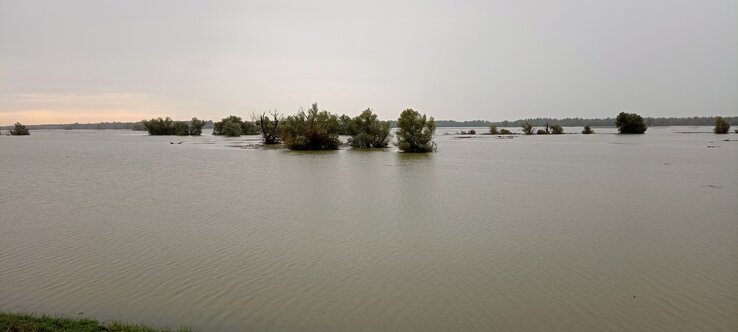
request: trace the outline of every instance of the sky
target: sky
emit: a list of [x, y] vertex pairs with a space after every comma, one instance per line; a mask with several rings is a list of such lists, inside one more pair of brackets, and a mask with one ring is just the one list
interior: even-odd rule
[[440, 119], [499, 121], [539, 117], [613, 117], [623, 110], [647, 116], [738, 116], [738, 0], [656, 0], [382, 1], [226, 1], [0, 0], [0, 125], [113, 121], [134, 121], [156, 117], [219, 119], [233, 113], [248, 119], [252, 114], [275, 110], [289, 115], [316, 102], [322, 110], [354, 116], [371, 107], [383, 120], [395, 119], [407, 107]]

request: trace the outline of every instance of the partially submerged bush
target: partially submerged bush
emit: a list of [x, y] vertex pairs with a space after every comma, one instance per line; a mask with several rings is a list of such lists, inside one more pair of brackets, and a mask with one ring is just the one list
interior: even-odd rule
[[622, 112], [617, 116], [615, 125], [620, 133], [625, 134], [642, 134], [648, 129], [643, 119], [640, 115], [633, 113], [628, 113]]
[[585, 125], [583, 130], [582, 133], [583, 134], [593, 134], [594, 132], [589, 125]]
[[352, 118], [345, 114], [343, 114], [338, 118], [339, 122], [339, 135], [351, 135], [355, 134], [351, 131], [351, 126]]
[[421, 114], [411, 109], [407, 109], [401, 113], [398, 119], [397, 141], [397, 145], [400, 151], [414, 153], [432, 152], [436, 149], [436, 145], [433, 141], [433, 137], [436, 128], [433, 116], [427, 119], [425, 114]]
[[729, 132], [730, 126], [728, 122], [721, 117], [719, 117], [719, 116], [715, 118], [715, 123], [714, 132], [717, 134], [726, 134]]
[[193, 117], [189, 125], [189, 135], [194, 136], [200, 136], [202, 132], [202, 128], [206, 125], [206, 121]]
[[500, 129], [499, 134], [502, 135], [512, 135], [512, 132], [510, 130], [503, 128], [504, 129]]
[[254, 118], [256, 125], [258, 126], [262, 136], [262, 140], [265, 145], [272, 145], [281, 143], [281, 139], [279, 129], [280, 122], [282, 118], [280, 114], [275, 110], [274, 112], [270, 112], [271, 118], [265, 113], [263, 113], [259, 116]]
[[142, 121], [143, 127], [148, 131], [149, 135], [172, 135], [185, 136], [189, 135], [198, 136], [201, 134], [201, 128], [205, 125], [205, 121], [200, 120], [195, 117], [190, 122], [178, 121], [173, 121], [170, 117], [163, 118], [159, 117], [154, 119]]
[[319, 111], [316, 103], [314, 103], [307, 113], [303, 110], [299, 111], [296, 115], [290, 116], [283, 120], [280, 130], [282, 140], [289, 149], [296, 150], [329, 150], [338, 149], [340, 142], [338, 138], [340, 129], [339, 121], [337, 116], [326, 111]]
[[213, 135], [223, 135], [231, 137], [237, 137], [243, 135], [258, 135], [258, 128], [253, 122], [249, 121], [244, 121], [238, 116], [231, 115], [223, 119], [219, 122], [214, 123]]
[[14, 123], [14, 128], [10, 130], [10, 134], [15, 136], [19, 136], [30, 135], [30, 132], [26, 126], [18, 122]]
[[494, 125], [490, 125], [489, 130], [489, 134], [492, 135], [498, 135], [499, 133], [496, 125], [492, 124]]
[[533, 125], [529, 122], [526, 121], [522, 126], [521, 125], [524, 134], [527, 135], [532, 135], [534, 130]]
[[470, 135], [476, 135], [476, 131], [473, 129], [472, 129], [467, 133]]
[[551, 126], [551, 133], [555, 135], [563, 134], [564, 133], [563, 129], [560, 125], [556, 124], [555, 124]]
[[377, 115], [373, 113], [371, 109], [367, 109], [358, 116], [353, 118], [349, 125], [348, 132], [352, 133], [351, 137], [348, 139], [348, 143], [355, 148], [383, 148], [387, 147], [391, 138], [390, 133], [390, 123], [386, 121], [381, 121], [377, 119]]
[[547, 130], [543, 129], [538, 129], [536, 132], [537, 135], [545, 135], [550, 133]]

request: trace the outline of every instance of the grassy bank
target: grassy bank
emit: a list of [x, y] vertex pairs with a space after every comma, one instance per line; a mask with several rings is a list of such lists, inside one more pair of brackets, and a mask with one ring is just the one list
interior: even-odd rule
[[55, 317], [43, 315], [23, 314], [0, 312], [0, 332], [27, 332], [76, 331], [104, 331], [127, 332], [153, 332], [176, 331], [193, 331], [190, 329], [181, 328], [176, 330], [162, 329], [157, 329], [135, 324], [129, 324], [118, 322], [103, 323], [93, 320], [82, 318], [71, 318]]

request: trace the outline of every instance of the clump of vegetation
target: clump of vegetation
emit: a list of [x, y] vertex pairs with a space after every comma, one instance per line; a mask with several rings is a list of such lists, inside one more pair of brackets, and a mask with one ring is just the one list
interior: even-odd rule
[[583, 130], [582, 133], [583, 134], [594, 134], [594, 132], [589, 125], [585, 125]]
[[547, 130], [543, 129], [538, 129], [536, 132], [537, 135], [545, 135], [550, 133]]
[[648, 129], [642, 117], [639, 114], [622, 112], [617, 116], [615, 124], [621, 134], [642, 134]]
[[205, 125], [205, 121], [200, 120], [195, 117], [189, 122], [179, 121], [173, 121], [170, 117], [163, 118], [159, 117], [154, 119], [141, 121], [146, 131], [148, 131], [149, 135], [166, 135], [189, 136], [187, 135], [200, 136], [202, 127]]
[[509, 130], [504, 128], [502, 129], [500, 129], [499, 134], [502, 135], [510, 135], [514, 134]]
[[340, 144], [339, 136], [340, 126], [339, 121], [337, 116], [326, 111], [319, 111], [316, 102], [307, 112], [301, 110], [296, 115], [290, 116], [283, 120], [280, 131], [282, 140], [289, 149], [296, 150], [332, 150], [337, 149]]
[[213, 135], [222, 135], [230, 137], [237, 137], [243, 135], [255, 135], [259, 134], [257, 126], [253, 122], [249, 121], [244, 121], [238, 116], [231, 115], [223, 119], [219, 122], [214, 123]]
[[524, 134], [527, 135], [532, 135], [534, 130], [533, 125], [529, 122], [526, 121], [522, 126], [521, 125]]
[[339, 117], [338, 116], [339, 126], [339, 135], [351, 135], [355, 134], [351, 131], [351, 126], [352, 118], [345, 114], [344, 114]]
[[474, 129], [470, 129], [472, 130], [469, 130], [468, 134], [471, 135], [476, 135], [476, 131]]
[[398, 119], [397, 141], [397, 145], [401, 152], [420, 153], [431, 152], [436, 149], [436, 145], [433, 139], [436, 127], [435, 122], [433, 117], [427, 118], [425, 114], [421, 114], [411, 109], [407, 109], [403, 111]]
[[714, 132], [717, 134], [726, 134], [729, 132], [730, 126], [728, 122], [721, 117], [719, 117], [719, 116], [715, 118], [715, 123]]
[[82, 318], [78, 318], [74, 319], [70, 318], [52, 317], [43, 315], [21, 314], [0, 312], [0, 331], [35, 331], [54, 332], [69, 331], [92, 332], [102, 331], [121, 332], [155, 332], [178, 331], [192, 331], [191, 329], [181, 328], [175, 330], [150, 328], [146, 326], [134, 324], [128, 324], [120, 322], [103, 323], [93, 320]]
[[10, 134], [15, 136], [19, 136], [30, 135], [30, 132], [26, 126], [18, 122], [14, 123], [14, 128], [10, 130]]
[[499, 133], [499, 132], [496, 125], [493, 124], [489, 126], [489, 134], [492, 135], [498, 135]]
[[564, 133], [564, 132], [563, 128], [559, 125], [557, 124], [555, 124], [551, 126], [551, 133], [555, 135], [559, 135]]
[[355, 148], [383, 148], [387, 147], [391, 139], [390, 132], [390, 123], [386, 121], [381, 121], [377, 119], [377, 115], [373, 113], [371, 109], [367, 109], [358, 116], [353, 118], [349, 125], [348, 132], [352, 133], [351, 137], [348, 140], [348, 144]]
[[255, 122], [262, 136], [263, 144], [268, 145], [281, 144], [281, 140], [279, 127], [282, 116], [275, 110], [274, 112], [270, 112], [271, 118], [265, 113], [262, 113], [258, 118], [254, 117], [255, 118]]

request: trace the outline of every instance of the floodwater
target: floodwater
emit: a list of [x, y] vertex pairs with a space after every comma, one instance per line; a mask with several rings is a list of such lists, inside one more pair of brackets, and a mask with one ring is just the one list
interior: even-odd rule
[[158, 327], [190, 326], [203, 331], [606, 331], [735, 331], [738, 327], [738, 147], [737, 134], [713, 135], [707, 127], [649, 128], [645, 135], [614, 135], [612, 129], [599, 129], [595, 135], [524, 136], [506, 140], [484, 135], [467, 138], [443, 134], [461, 129], [438, 128], [438, 153], [423, 155], [400, 154], [394, 149], [371, 151], [292, 152], [280, 149], [253, 149], [256, 137], [151, 137], [132, 131], [33, 131], [30, 137], [0, 136], [0, 310], [55, 314], [142, 323]]

